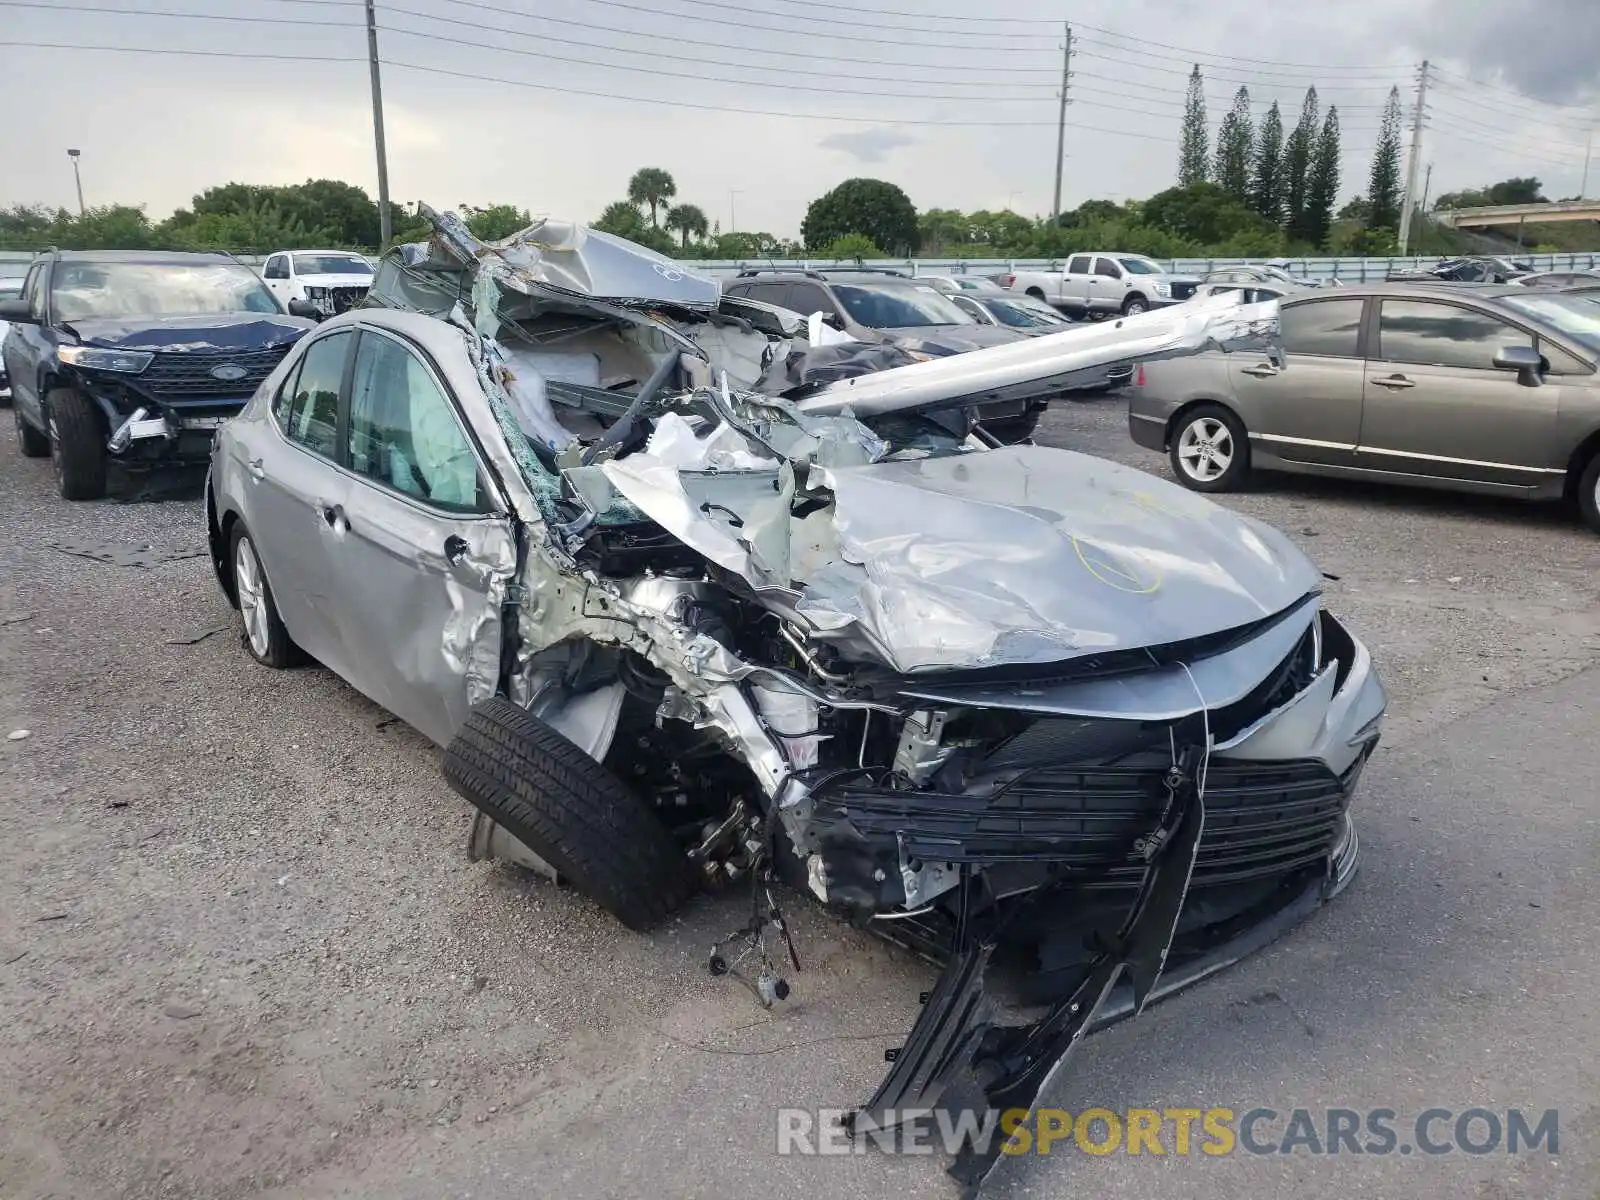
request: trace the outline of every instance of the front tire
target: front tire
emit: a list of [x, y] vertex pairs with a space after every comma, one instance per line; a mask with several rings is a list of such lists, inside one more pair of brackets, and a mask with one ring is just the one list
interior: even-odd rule
[[276, 669], [290, 667], [298, 658], [298, 649], [281, 621], [271, 589], [251, 539], [242, 523], [235, 523], [230, 536], [229, 560], [232, 570], [235, 594], [245, 627], [244, 643], [251, 656], [263, 665]]
[[1141, 296], [1134, 295], [1127, 298], [1122, 305], [1121, 311], [1124, 316], [1138, 315], [1149, 311], [1148, 302]]
[[631, 929], [643, 931], [657, 925], [688, 898], [695, 884], [688, 858], [657, 815], [615, 775], [551, 727], [502, 697], [475, 704], [465, 724], [447, 748], [443, 765], [445, 779], [456, 792], [503, 827], [556, 872]]
[[99, 412], [86, 395], [74, 388], [54, 388], [47, 393], [45, 409], [50, 449], [55, 465], [60, 496], [75, 501], [102, 499], [107, 492], [107, 453], [105, 448], [106, 432]]
[[49, 456], [51, 447], [48, 436], [28, 423], [23, 416], [20, 408], [13, 403], [13, 415], [16, 431], [16, 437], [20, 452], [26, 458], [41, 458]]
[[1219, 405], [1203, 403], [1184, 413], [1173, 427], [1169, 448], [1169, 457], [1173, 472], [1184, 486], [1200, 492], [1215, 493], [1237, 490], [1249, 475], [1249, 446], [1247, 432], [1234, 413]]
[[1594, 532], [1600, 533], [1600, 451], [1591, 458], [1580, 477], [1578, 496], [1580, 512], [1586, 525]]

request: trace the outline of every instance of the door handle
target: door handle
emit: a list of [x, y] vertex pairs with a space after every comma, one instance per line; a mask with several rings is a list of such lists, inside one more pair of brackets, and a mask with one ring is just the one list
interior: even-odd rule
[[1277, 368], [1269, 364], [1264, 363], [1256, 366], [1242, 368], [1242, 372], [1253, 377], [1262, 378], [1272, 377], [1279, 373]]
[[466, 556], [470, 548], [468, 542], [460, 536], [452, 534], [444, 541], [444, 553], [447, 560], [452, 566], [459, 564]]
[[259, 482], [264, 479], [265, 475], [263, 458], [258, 457], [247, 461], [246, 466], [249, 473], [255, 481]]
[[1402, 375], [1393, 375], [1388, 377], [1371, 379], [1371, 382], [1379, 386], [1395, 390], [1407, 389], [1417, 385]]
[[341, 505], [333, 505], [320, 505], [320, 512], [326, 524], [337, 533], [348, 532], [349, 524]]

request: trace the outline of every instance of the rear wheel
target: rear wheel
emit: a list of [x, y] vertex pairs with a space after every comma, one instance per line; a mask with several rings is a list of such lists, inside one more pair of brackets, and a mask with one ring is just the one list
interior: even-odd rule
[[272, 592], [251, 539], [241, 522], [233, 526], [230, 541], [230, 554], [235, 592], [245, 628], [245, 644], [253, 658], [264, 665], [277, 669], [291, 666], [298, 659], [298, 649], [281, 621]]
[[1580, 511], [1585, 522], [1592, 531], [1600, 534], [1600, 452], [1597, 452], [1589, 461], [1580, 478], [1578, 496]]
[[107, 453], [105, 448], [106, 432], [100, 414], [88, 397], [74, 388], [55, 388], [47, 393], [45, 410], [49, 433], [50, 449], [55, 465], [60, 495], [67, 500], [90, 500], [103, 498], [107, 489]]
[[1247, 433], [1235, 414], [1219, 405], [1203, 404], [1189, 410], [1181, 416], [1172, 431], [1169, 453], [1172, 468], [1181, 483], [1194, 490], [1211, 493], [1229, 491], [1241, 486], [1249, 472], [1249, 449]]
[[28, 423], [22, 414], [21, 409], [13, 404], [13, 414], [18, 445], [23, 457], [40, 458], [48, 456], [50, 452], [50, 442], [48, 436]]
[[642, 931], [658, 924], [687, 899], [695, 886], [689, 860], [657, 815], [617, 777], [557, 731], [504, 698], [496, 697], [475, 705], [465, 724], [446, 750], [443, 767], [449, 786], [525, 845], [542, 862], [630, 928]]

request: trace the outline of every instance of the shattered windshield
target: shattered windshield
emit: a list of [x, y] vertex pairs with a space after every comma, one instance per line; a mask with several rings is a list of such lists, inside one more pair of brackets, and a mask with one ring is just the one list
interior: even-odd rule
[[126, 316], [173, 315], [207, 315], [246, 312], [279, 314], [278, 303], [253, 271], [236, 263], [85, 262], [68, 260], [58, 263], [52, 273], [52, 303], [58, 318], [65, 321]]
[[853, 320], [866, 327], [880, 329], [975, 324], [974, 320], [946, 297], [930, 286], [910, 284], [851, 283], [834, 285], [834, 292]]
[[985, 306], [1002, 324], [1018, 328], [1030, 328], [1051, 327], [1068, 324], [1067, 320], [1046, 305], [1019, 300], [999, 299], [985, 299]]
[[295, 274], [299, 275], [322, 274], [372, 275], [372, 269], [365, 259], [355, 255], [334, 255], [292, 254]]

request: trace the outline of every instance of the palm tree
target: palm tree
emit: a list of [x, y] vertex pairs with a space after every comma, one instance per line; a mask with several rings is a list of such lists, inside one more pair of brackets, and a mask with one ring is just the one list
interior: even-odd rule
[[702, 238], [706, 236], [709, 228], [707, 217], [699, 207], [692, 204], [673, 206], [665, 218], [665, 228], [680, 232], [682, 249], [687, 250], [690, 237]]
[[676, 193], [676, 185], [670, 173], [661, 168], [647, 167], [634, 172], [628, 187], [628, 198], [632, 203], [649, 205], [652, 226], [659, 228], [658, 208], [666, 204]]

